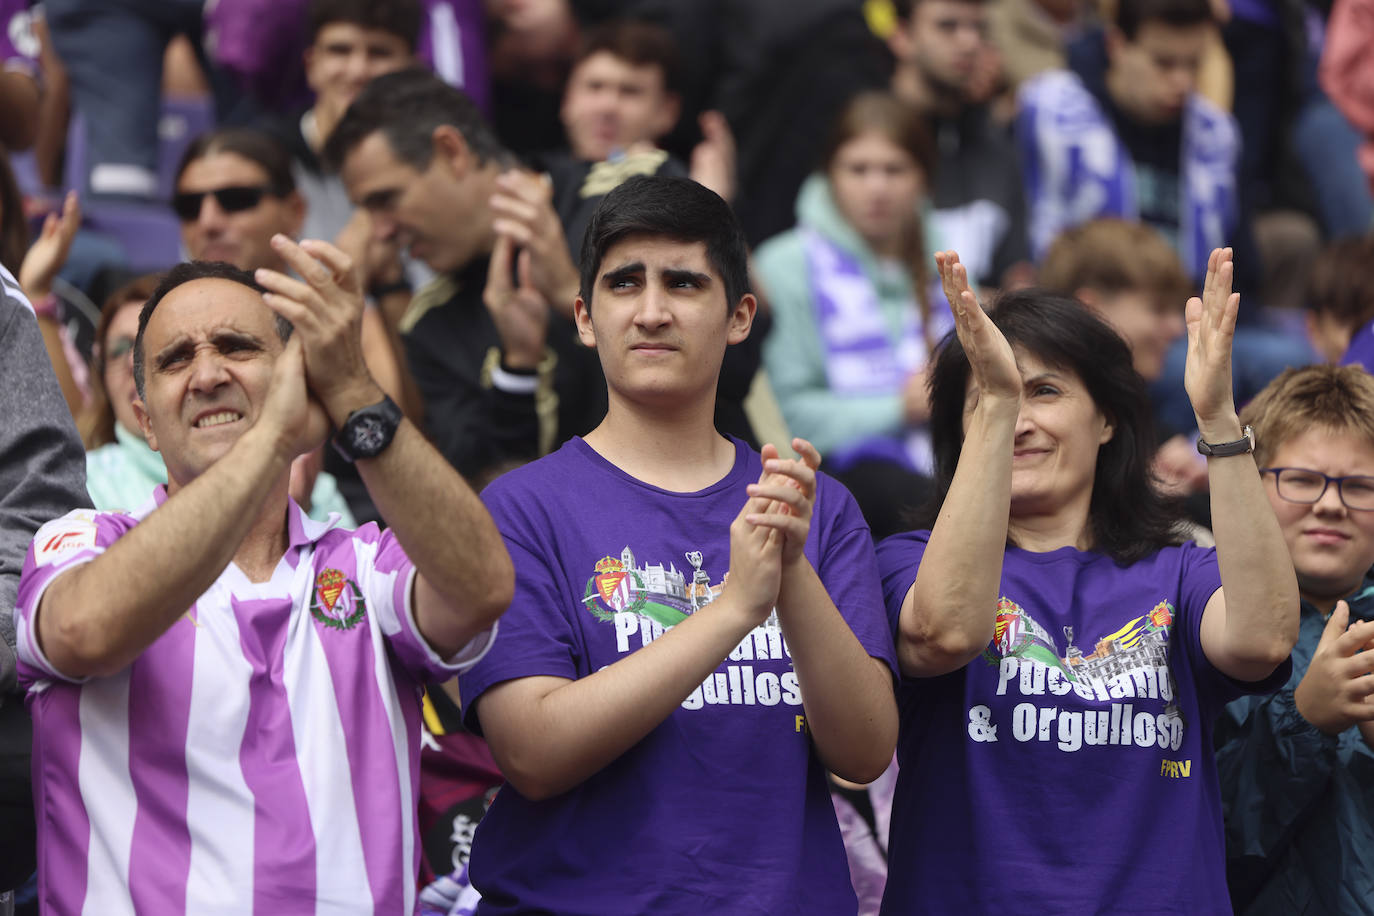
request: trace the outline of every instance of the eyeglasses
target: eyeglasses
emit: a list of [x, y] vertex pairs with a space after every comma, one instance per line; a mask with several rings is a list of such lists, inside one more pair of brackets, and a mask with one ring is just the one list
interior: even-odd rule
[[112, 341], [107, 351], [101, 355], [100, 363], [107, 369], [122, 369], [126, 371], [129, 364], [128, 358], [131, 354], [135, 345], [134, 337], [122, 336]]
[[1284, 467], [1261, 469], [1261, 473], [1274, 473], [1277, 493], [1280, 498], [1290, 502], [1302, 504], [1314, 504], [1321, 499], [1331, 483], [1336, 484], [1340, 500], [1349, 509], [1359, 511], [1374, 511], [1374, 476], [1352, 476], [1334, 477], [1308, 469]]
[[213, 195], [220, 209], [227, 213], [241, 212], [257, 206], [270, 189], [262, 186], [228, 186], [207, 191], [189, 192], [177, 192], [172, 199], [172, 208], [182, 222], [192, 222], [199, 218], [204, 198], [208, 195]]
[[126, 336], [116, 339], [110, 347], [106, 359], [110, 362], [116, 362], [122, 359], [132, 351], [135, 345], [135, 339]]

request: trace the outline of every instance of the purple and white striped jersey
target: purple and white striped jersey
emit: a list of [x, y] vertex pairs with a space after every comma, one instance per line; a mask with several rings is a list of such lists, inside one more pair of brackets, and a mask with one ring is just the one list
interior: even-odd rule
[[478, 636], [453, 659], [440, 659], [419, 634], [410, 601], [414, 568], [392, 535], [370, 524], [355, 532], [310, 520], [293, 501], [288, 512], [289, 546], [269, 582], [253, 583], [232, 563], [189, 610], [127, 669], [111, 677], [72, 679], [53, 668], [38, 646], [32, 615], [46, 586], [63, 572], [93, 559], [167, 498], [163, 487], [134, 515], [77, 510], [40, 528], [26, 558], [15, 611], [21, 684], [34, 720], [33, 773], [37, 816], [41, 910], [59, 916], [92, 913], [412, 914], [416, 909], [416, 882], [421, 852], [416, 822], [421, 684], [447, 679], [477, 661], [493, 640], [496, 627]]

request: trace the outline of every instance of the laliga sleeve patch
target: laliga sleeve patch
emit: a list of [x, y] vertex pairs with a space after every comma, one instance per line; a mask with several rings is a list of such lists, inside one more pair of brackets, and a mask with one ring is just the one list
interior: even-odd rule
[[50, 565], [66, 557], [96, 545], [97, 529], [93, 513], [85, 512], [75, 512], [44, 525], [38, 531], [34, 540], [35, 565], [40, 566]]

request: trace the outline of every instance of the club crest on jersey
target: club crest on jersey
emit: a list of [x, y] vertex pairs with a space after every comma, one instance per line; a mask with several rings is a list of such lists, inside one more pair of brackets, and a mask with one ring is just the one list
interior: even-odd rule
[[614, 619], [615, 612], [622, 611], [637, 613], [642, 610], [646, 602], [643, 581], [635, 569], [627, 567], [625, 563], [607, 555], [595, 564], [595, 574], [588, 582], [583, 602], [594, 615], [605, 622]]
[[351, 629], [363, 619], [366, 613], [366, 604], [360, 589], [356, 583], [349, 579], [338, 569], [326, 568], [319, 573], [316, 579], [313, 597], [310, 609], [312, 616], [320, 623], [331, 628], [343, 630]]

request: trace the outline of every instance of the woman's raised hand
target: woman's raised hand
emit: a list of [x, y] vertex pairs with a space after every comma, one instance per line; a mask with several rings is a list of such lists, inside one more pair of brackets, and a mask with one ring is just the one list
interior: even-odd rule
[[1231, 354], [1240, 296], [1232, 291], [1234, 268], [1231, 248], [1213, 250], [1210, 256], [1202, 296], [1189, 298], [1186, 306], [1187, 350], [1184, 383], [1201, 431], [1206, 434], [1209, 426], [1234, 423], [1235, 410], [1232, 383]]
[[957, 335], [968, 357], [979, 399], [990, 397], [1019, 401], [1022, 388], [1021, 378], [1011, 346], [979, 304], [968, 283], [967, 272], [954, 251], [944, 251], [934, 254], [945, 294], [954, 316]]

